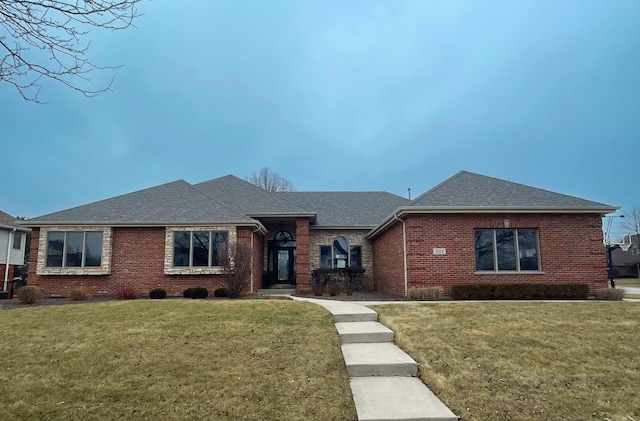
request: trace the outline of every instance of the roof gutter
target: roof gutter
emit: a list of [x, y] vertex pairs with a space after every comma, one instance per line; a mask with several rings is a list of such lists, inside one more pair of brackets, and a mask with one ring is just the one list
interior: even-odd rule
[[316, 222], [317, 214], [312, 212], [306, 213], [299, 213], [293, 212], [291, 213], [247, 213], [246, 215], [252, 218], [309, 218], [311, 222]]
[[0, 224], [0, 229], [16, 230], [22, 232], [30, 232], [31, 230], [29, 228], [23, 227], [12, 226], [3, 224]]
[[215, 222], [211, 221], [170, 222], [172, 221], [156, 222], [125, 222], [103, 221], [94, 221], [90, 222], [84, 221], [81, 222], [77, 221], [25, 221], [24, 225], [30, 227], [36, 228], [50, 226], [74, 226], [78, 227], [87, 226], [99, 226], [122, 227], [168, 227], [166, 226], [176, 227], [201, 225], [205, 226], [218, 225], [229, 225], [240, 226], [259, 227], [264, 233], [268, 232], [260, 221], [219, 221]]
[[604, 207], [600, 208], [588, 207], [529, 207], [515, 206], [511, 207], [497, 206], [494, 207], [490, 206], [446, 207], [421, 207], [405, 206], [399, 208], [391, 215], [384, 219], [382, 223], [368, 233], [365, 238], [371, 239], [395, 222], [399, 217], [410, 214], [481, 214], [504, 213], [514, 213], [533, 214], [537, 213], [554, 214], [567, 214], [596, 213], [602, 215], [614, 212], [621, 207]]

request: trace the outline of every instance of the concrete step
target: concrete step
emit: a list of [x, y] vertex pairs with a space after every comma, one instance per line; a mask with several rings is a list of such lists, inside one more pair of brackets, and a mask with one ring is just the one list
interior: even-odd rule
[[337, 300], [331, 300], [307, 298], [303, 298], [293, 297], [296, 299], [307, 301], [317, 304], [327, 309], [333, 316], [334, 323], [341, 322], [352, 322], [377, 321], [378, 317], [377, 313], [375, 311], [363, 306]]
[[451, 411], [417, 378], [413, 377], [356, 377], [350, 379], [351, 387], [359, 421], [381, 421], [398, 420], [453, 421], [459, 418]]
[[258, 293], [264, 295], [292, 295], [296, 293], [296, 289], [294, 288], [277, 288], [270, 289], [272, 288], [268, 289], [260, 289], [259, 288]]
[[417, 363], [407, 354], [394, 344], [390, 342], [383, 343], [348, 343], [341, 345], [341, 347], [347, 370], [347, 374], [351, 377], [378, 376], [417, 376]]
[[370, 321], [363, 322], [341, 322], [335, 323], [342, 344], [349, 343], [365, 343], [388, 342], [393, 342], [394, 338], [394, 332], [378, 322]]

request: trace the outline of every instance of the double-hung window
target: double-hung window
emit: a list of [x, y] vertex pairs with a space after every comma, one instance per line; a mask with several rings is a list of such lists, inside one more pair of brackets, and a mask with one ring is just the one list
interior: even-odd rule
[[332, 246], [320, 246], [320, 268], [335, 268], [356, 267], [358, 268], [362, 266], [361, 251], [361, 246], [351, 246], [346, 238], [342, 237], [337, 237], [334, 241]]
[[223, 261], [226, 257], [227, 249], [228, 231], [174, 231], [173, 267], [213, 267], [223, 265]]
[[536, 229], [475, 229], [475, 247], [476, 271], [491, 271], [495, 272], [506, 271], [540, 271], [538, 232]]
[[100, 267], [102, 262], [103, 238], [103, 232], [99, 231], [49, 231], [47, 238], [47, 246], [46, 267], [55, 268], [73, 268]]

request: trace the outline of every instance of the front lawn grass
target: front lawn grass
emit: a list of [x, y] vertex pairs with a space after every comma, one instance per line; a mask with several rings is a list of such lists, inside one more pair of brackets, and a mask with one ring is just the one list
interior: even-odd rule
[[622, 286], [631, 287], [639, 287], [640, 289], [640, 279], [636, 278], [626, 278], [624, 279], [616, 279], [615, 283], [617, 287], [624, 287]]
[[419, 363], [421, 378], [437, 396], [464, 420], [640, 420], [640, 304], [627, 302], [550, 303], [546, 302], [514, 303], [492, 302], [488, 303], [451, 303], [373, 306], [381, 317], [381, 321], [395, 331], [398, 344]]
[[308, 420], [354, 420], [356, 414], [335, 328], [330, 315], [319, 306], [302, 302], [267, 300], [245, 301], [140, 300], [77, 305], [50, 306], [2, 311], [0, 353], [3, 365], [0, 374], [0, 394], [3, 398], [2, 420], [85, 419], [113, 419]]

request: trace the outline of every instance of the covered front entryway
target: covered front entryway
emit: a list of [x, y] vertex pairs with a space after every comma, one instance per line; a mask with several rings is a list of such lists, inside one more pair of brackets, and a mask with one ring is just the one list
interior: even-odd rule
[[[296, 285], [296, 242], [288, 231], [280, 231], [274, 236], [274, 240], [268, 241], [268, 255], [267, 270], [270, 272], [271, 284], [281, 284]], [[267, 288], [273, 285], [265, 285]]]

